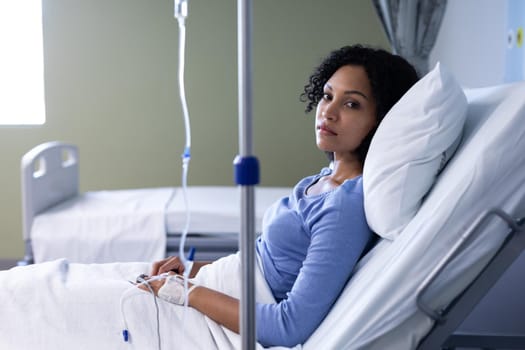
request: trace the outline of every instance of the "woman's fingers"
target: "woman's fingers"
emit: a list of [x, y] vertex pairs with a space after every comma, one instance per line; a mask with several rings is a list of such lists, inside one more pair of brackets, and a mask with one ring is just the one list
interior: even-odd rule
[[152, 267], [151, 276], [153, 276], [172, 271], [181, 274], [184, 272], [184, 266], [179, 258], [180, 257], [170, 257], [153, 263]]
[[159, 275], [159, 274], [171, 271], [173, 271], [180, 274], [184, 271], [184, 267], [179, 258], [177, 257], [170, 257], [153, 263], [152, 266], [151, 276]]
[[160, 267], [159, 273], [164, 273], [172, 271], [178, 274], [182, 274], [184, 270], [184, 267], [182, 263], [179, 258], [180, 257], [174, 257], [170, 259], [165, 263], [165, 264]]
[[[148, 282], [148, 285], [147, 285], [144, 283], [139, 284], [138, 287], [139, 288], [145, 291], [149, 292], [153, 291], [154, 295], [158, 295], [158, 290], [161, 288], [165, 281], [164, 279], [160, 280], [155, 280]], [[150, 289], [151, 287], [151, 291]]]
[[150, 275], [153, 276], [157, 275], [159, 274], [159, 270], [161, 266], [165, 264], [171, 258], [167, 258], [162, 260], [157, 261], [152, 264], [152, 269]]

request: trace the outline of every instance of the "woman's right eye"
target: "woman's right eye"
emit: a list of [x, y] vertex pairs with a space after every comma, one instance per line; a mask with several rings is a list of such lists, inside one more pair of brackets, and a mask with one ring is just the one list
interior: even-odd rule
[[324, 100], [330, 101], [332, 97], [331, 96], [330, 94], [326, 93], [324, 93], [322, 97], [323, 101]]

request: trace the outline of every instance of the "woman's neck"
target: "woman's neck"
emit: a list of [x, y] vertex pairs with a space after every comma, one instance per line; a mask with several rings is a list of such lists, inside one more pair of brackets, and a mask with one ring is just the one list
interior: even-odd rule
[[350, 160], [344, 161], [335, 159], [332, 163], [332, 172], [330, 175], [330, 177], [334, 183], [341, 184], [346, 180], [354, 178], [362, 174], [363, 170], [363, 166], [361, 162], [356, 159], [354, 160]]
[[306, 190], [307, 195], [313, 195], [322, 193], [330, 191], [338, 187], [343, 184], [345, 180], [354, 178], [362, 174], [362, 166], [360, 162], [346, 162], [338, 161], [334, 160], [331, 167], [332, 171], [330, 175], [324, 176]]

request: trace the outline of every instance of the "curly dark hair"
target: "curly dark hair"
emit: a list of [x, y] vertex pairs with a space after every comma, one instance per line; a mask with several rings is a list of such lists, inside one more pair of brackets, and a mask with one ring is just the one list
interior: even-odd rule
[[[367, 74], [376, 103], [378, 125], [391, 108], [419, 78], [415, 69], [410, 63], [400, 56], [393, 54], [382, 49], [359, 45], [346, 46], [331, 52], [314, 71], [309, 79], [309, 83], [304, 86], [304, 91], [300, 96], [301, 102], [307, 102], [305, 113], [312, 111], [323, 97], [324, 85], [339, 68], [346, 65], [362, 66]], [[363, 141], [358, 151], [363, 162], [372, 138], [377, 128], [374, 128]], [[333, 161], [333, 155], [328, 151], [328, 158]]]

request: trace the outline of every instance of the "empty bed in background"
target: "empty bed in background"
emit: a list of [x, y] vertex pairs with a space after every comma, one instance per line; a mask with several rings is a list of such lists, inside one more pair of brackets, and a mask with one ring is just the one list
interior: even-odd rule
[[[39, 144], [24, 155], [21, 162], [23, 233], [26, 263], [47, 261], [63, 257], [73, 262], [95, 263], [121, 261], [150, 261], [161, 258], [169, 254], [177, 254], [182, 232], [186, 223], [186, 210], [182, 188], [149, 188], [122, 190], [79, 192], [79, 149], [74, 145], [56, 141]], [[236, 251], [238, 247], [238, 233], [240, 229], [240, 206], [239, 189], [234, 186], [188, 186], [187, 194], [191, 218], [190, 227], [185, 246], [196, 247], [196, 259], [212, 260]], [[260, 233], [262, 217], [266, 208], [276, 200], [288, 194], [291, 189], [284, 187], [257, 187], [256, 192], [256, 231]]]

